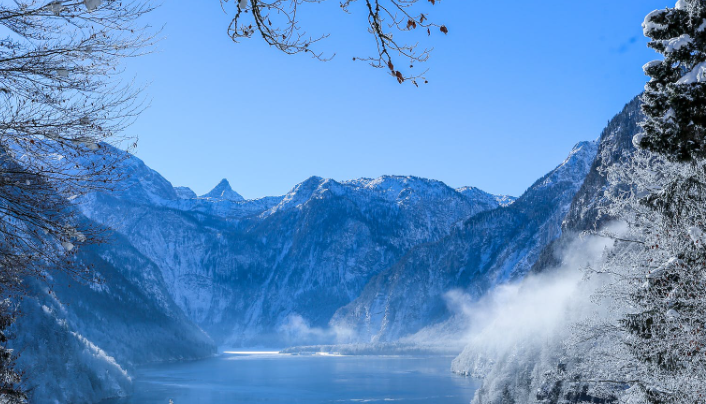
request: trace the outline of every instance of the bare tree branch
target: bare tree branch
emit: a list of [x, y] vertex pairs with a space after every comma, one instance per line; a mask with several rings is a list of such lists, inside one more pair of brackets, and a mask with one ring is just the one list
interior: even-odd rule
[[77, 279], [89, 282], [96, 278], [92, 270], [77, 258], [76, 253], [83, 245], [103, 242], [104, 229], [83, 219], [75, 204], [80, 196], [98, 190], [113, 189], [124, 173], [116, 172], [117, 164], [126, 157], [116, 149], [134, 144], [135, 139], [121, 134], [144, 108], [139, 85], [121, 81], [120, 61], [149, 52], [154, 36], [137, 23], [139, 18], [153, 9], [149, 4], [141, 0], [116, 1], [110, 0], [17, 0], [0, 3], [0, 24], [8, 35], [0, 39], [0, 296], [0, 360], [0, 402], [24, 403], [24, 393], [16, 388], [21, 375], [13, 371], [13, 354], [6, 348], [2, 332], [14, 321], [14, 308], [9, 297], [25, 294], [23, 283], [27, 278], [46, 279], [55, 271], [65, 272]]
[[[427, 62], [432, 49], [418, 49], [418, 43], [410, 44], [400, 42], [392, 36], [396, 32], [409, 32], [418, 30], [430, 37], [433, 29], [448, 34], [447, 26], [431, 22], [426, 14], [413, 12], [415, 5], [422, 0], [364, 0], [368, 24], [368, 32], [373, 36], [377, 52], [372, 56], [356, 57], [352, 59], [368, 62], [372, 67], [386, 69], [399, 83], [408, 82], [418, 86], [420, 82], [427, 82], [424, 75], [427, 71], [415, 74], [407, 73], [395, 66], [395, 58], [401, 58], [407, 62], [411, 71], [416, 63]], [[235, 13], [228, 28], [228, 34], [234, 42], [254, 36], [256, 32], [269, 45], [287, 54], [307, 53], [316, 59], [323, 61], [331, 60], [335, 55], [327, 56], [312, 49], [312, 45], [328, 37], [328, 33], [314, 38], [303, 31], [297, 19], [299, 8], [305, 3], [321, 3], [326, 0], [232, 0], [236, 8]], [[344, 0], [340, 5], [341, 9], [347, 13], [351, 13], [351, 6], [359, 0]], [[222, 8], [226, 12], [226, 6], [231, 0], [220, 0]], [[425, 0], [433, 5], [437, 0]]]

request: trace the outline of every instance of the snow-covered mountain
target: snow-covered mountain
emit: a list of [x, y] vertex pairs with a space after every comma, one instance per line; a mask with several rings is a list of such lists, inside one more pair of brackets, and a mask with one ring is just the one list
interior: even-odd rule
[[494, 285], [526, 274], [545, 246], [560, 235], [560, 225], [596, 154], [595, 142], [578, 143], [565, 162], [537, 182], [520, 199], [491, 195], [471, 186], [455, 190], [438, 181], [402, 176], [389, 176], [343, 181], [312, 177], [299, 184], [284, 196], [244, 201], [224, 180], [203, 197], [194, 197], [190, 190], [175, 187], [132, 155], [125, 162], [128, 186], [120, 193], [93, 195], [82, 202], [84, 213], [93, 220], [112, 227], [158, 267], [175, 304], [220, 344], [278, 344], [326, 340], [390, 341], [447, 318], [442, 295], [451, 288], [469, 289], [476, 297]]
[[[281, 339], [280, 334], [294, 322], [302, 322], [308, 327], [325, 327], [337, 309], [353, 301], [373, 276], [394, 264], [415, 245], [431, 242], [447, 236], [457, 224], [481, 212], [501, 206], [495, 197], [478, 190], [471, 196], [462, 194], [440, 182], [414, 177], [392, 176], [339, 182], [312, 176], [283, 196], [244, 201], [208, 196], [215, 192], [221, 195], [229, 189], [223, 182], [204, 197], [186, 199], [164, 189], [165, 180], [138, 161], [129, 162], [131, 183], [122, 193], [93, 195], [82, 205], [88, 217], [112, 227], [128, 238], [135, 247], [159, 266], [172, 298], [185, 313], [219, 341], [234, 344], [252, 344]], [[291, 336], [295, 338], [312, 336], [305, 331]], [[147, 183], [139, 178], [150, 178], [154, 183]]]
[[472, 296], [479, 297], [493, 286], [525, 275], [536, 261], [541, 251], [561, 234], [561, 224], [596, 155], [596, 142], [583, 142], [576, 145], [567, 159], [555, 169], [538, 181], [511, 205], [476, 214], [457, 226], [451, 234], [435, 242], [418, 245], [392, 266], [374, 277], [355, 301], [337, 311], [331, 323], [337, 328], [354, 330], [365, 339], [374, 342], [393, 341], [444, 320], [450, 315], [444, 300], [444, 293], [456, 289], [464, 290]]
[[245, 199], [243, 197], [232, 189], [227, 179], [223, 179], [211, 191], [206, 194], [201, 196], [201, 198], [208, 198], [220, 200], [238, 201], [242, 201]]
[[[538, 261], [541, 252], [561, 235], [561, 225], [595, 158], [596, 142], [578, 143], [564, 162], [534, 184], [520, 198], [492, 195], [473, 187], [454, 189], [439, 181], [407, 176], [388, 176], [342, 181], [312, 177], [296, 185], [285, 195], [245, 201], [224, 179], [211, 192], [199, 197], [188, 187], [176, 187], [137, 158], [126, 154], [120, 169], [126, 180], [117, 192], [89, 194], [78, 202], [86, 218], [116, 230], [114, 244], [87, 248], [82, 258], [93, 263], [105, 281], [98, 286], [56, 287], [56, 298], [39, 285], [31, 304], [33, 335], [54, 337], [20, 337], [17, 345], [34, 352], [21, 363], [24, 368], [57, 381], [44, 383], [47, 394], [61, 388], [60, 363], [73, 362], [85, 379], [70, 382], [83, 384], [81, 397], [65, 397], [66, 401], [84, 402], [126, 393], [131, 366], [145, 362], [209, 355], [215, 344], [275, 346], [309, 343], [356, 342], [391, 342], [430, 328], [444, 329], [452, 316], [444, 300], [444, 293], [458, 288], [477, 298], [494, 286], [524, 276]], [[44, 354], [42, 348], [54, 343], [72, 347]], [[161, 338], [160, 350], [148, 353], [146, 348]], [[90, 380], [105, 372], [98, 383]], [[56, 279], [57, 286], [69, 280]]]
[[[566, 330], [561, 330], [538, 339], [525, 336], [523, 340], [518, 337], [519, 343], [504, 350], [490, 349], [494, 356], [486, 357], [486, 347], [471, 344], [455, 359], [452, 367], [457, 373], [485, 376], [483, 384], [476, 394], [473, 404], [490, 404], [510, 402], [551, 404], [581, 402], [605, 402], [605, 400], [591, 396], [581, 383], [565, 383], [566, 377], [581, 378], [567, 361], [567, 356], [580, 356], [573, 352], [569, 355], [562, 351], [565, 347], [561, 338], [567, 337]], [[576, 253], [564, 254], [584, 231], [598, 229], [612, 218], [599, 216], [599, 208], [607, 203], [604, 193], [609, 184], [602, 168], [630, 158], [635, 149], [632, 143], [633, 136], [639, 132], [638, 122], [642, 119], [639, 98], [635, 98], [617, 115], [611, 120], [599, 138], [599, 151], [582, 186], [574, 198], [562, 223], [562, 235], [548, 244], [530, 272], [549, 279], [565, 276], [566, 269], [578, 263], [565, 261]], [[555, 268], [564, 267], [562, 272], [556, 274]], [[601, 349], [600, 344], [593, 344], [597, 350]], [[576, 287], [576, 282], [564, 286]], [[571, 305], [583, 303], [570, 301]]]
[[179, 199], [196, 199], [197, 197], [196, 193], [188, 187], [175, 187], [174, 189]]
[[136, 365], [154, 362], [207, 357], [215, 353], [215, 346], [209, 336], [200, 329], [176, 306], [168, 293], [159, 268], [133, 248], [125, 238], [117, 234], [112, 236], [111, 243], [82, 249], [77, 258], [97, 269], [95, 283], [78, 282], [61, 273], [56, 274], [45, 283], [33, 282], [21, 306], [23, 314], [18, 321], [12, 345], [20, 355], [17, 366], [28, 374], [24, 386], [31, 394], [31, 403], [92, 403], [108, 398], [129, 395], [131, 388], [131, 373]]
[[[438, 181], [402, 176], [389, 176], [343, 181], [311, 177], [283, 196], [242, 201], [224, 179], [211, 193], [195, 198], [186, 189], [167, 186], [168, 182], [133, 156], [126, 163], [130, 186], [120, 193], [93, 195], [82, 204], [86, 216], [116, 229], [138, 250], [159, 267], [172, 299], [186, 314], [221, 344], [276, 344], [335, 340], [390, 341], [447, 317], [442, 297], [449, 288], [467, 288], [479, 295], [493, 285], [525, 274], [534, 263], [540, 251], [560, 234], [560, 224], [595, 155], [596, 145], [587, 141], [576, 146], [566, 161], [531, 187], [520, 199], [491, 195], [471, 186], [455, 190]], [[410, 301], [421, 301], [421, 308]]]
[[468, 186], [456, 189], [458, 192], [480, 204], [485, 204], [488, 206], [488, 210], [500, 206], [506, 207], [513, 203], [518, 198], [507, 195], [491, 195], [475, 187]]
[[579, 234], [588, 230], [596, 230], [613, 218], [599, 216], [599, 208], [607, 202], [603, 194], [608, 182], [605, 173], [599, 169], [615, 164], [622, 160], [629, 159], [635, 150], [632, 140], [634, 135], [640, 131], [638, 124], [643, 118], [640, 99], [636, 97], [627, 104], [619, 114], [612, 118], [600, 136], [600, 144], [599, 153], [581, 188], [572, 202], [569, 212], [563, 221], [563, 236], [545, 250], [533, 271], [540, 272], [562, 264], [557, 259], [557, 252]]

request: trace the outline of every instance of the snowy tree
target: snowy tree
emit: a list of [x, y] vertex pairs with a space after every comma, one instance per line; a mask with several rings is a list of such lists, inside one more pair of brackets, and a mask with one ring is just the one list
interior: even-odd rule
[[706, 171], [702, 160], [687, 163], [671, 161], [656, 153], [640, 150], [629, 161], [606, 168], [611, 186], [605, 194], [610, 201], [603, 213], [612, 217], [619, 217], [628, 227], [619, 234], [605, 234], [616, 239], [616, 249], [605, 256], [603, 264], [593, 272], [605, 277], [606, 285], [597, 296], [608, 313], [582, 332], [584, 339], [594, 344], [600, 337], [605, 355], [587, 355], [582, 371], [587, 381], [593, 381], [605, 395], [613, 395], [621, 389], [624, 402], [687, 403], [702, 402], [706, 393], [706, 319], [702, 316], [706, 308], [706, 253], [700, 231], [706, 220]]
[[665, 56], [663, 60], [649, 62], [642, 68], [651, 79], [646, 85], [643, 100], [643, 112], [647, 116], [643, 126], [644, 134], [637, 142], [641, 147], [661, 153], [671, 159], [686, 161], [696, 157], [706, 157], [706, 3], [702, 0], [679, 0], [674, 8], [656, 10], [647, 15], [643, 24], [644, 35], [652, 39], [648, 46]]
[[[17, 0], [0, 4], [0, 23], [8, 33], [0, 42], [0, 202], [0, 294], [5, 298], [22, 292], [23, 278], [45, 278], [58, 269], [79, 277], [91, 276], [72, 257], [81, 245], [99, 241], [98, 230], [81, 221], [72, 201], [85, 193], [110, 187], [119, 177], [114, 168], [121, 155], [113, 146], [126, 146], [134, 140], [119, 134], [141, 112], [140, 89], [129, 83], [120, 83], [118, 66], [121, 59], [141, 55], [153, 39], [136, 21], [152, 8], [142, 1], [105, 1], [101, 0], [63, 1]], [[0, 348], [1, 400], [12, 402], [15, 383], [10, 370], [12, 354]], [[15, 314], [9, 305], [0, 312], [0, 329], [7, 327]]]
[[[643, 24], [644, 34], [652, 39], [649, 46], [664, 56], [664, 60], [650, 62], [643, 67], [650, 79], [642, 96], [645, 119], [641, 124], [643, 130], [633, 138], [633, 144], [640, 148], [635, 154], [604, 168], [610, 185], [605, 194], [607, 202], [602, 213], [605, 217], [618, 219], [628, 227], [621, 233], [605, 234], [615, 239], [616, 249], [605, 255], [603, 264], [592, 271], [607, 284], [596, 296], [607, 311], [577, 334], [589, 346], [579, 347], [582, 354], [580, 370], [582, 381], [597, 395], [606, 398], [618, 396], [621, 402], [640, 403], [694, 403], [706, 401], [706, 292], [706, 164], [706, 2], [699, 0], [679, 0], [675, 7], [651, 12]], [[595, 346], [602, 346], [601, 355]]]
[[[373, 57], [356, 57], [352, 59], [369, 62], [371, 66], [387, 70], [399, 83], [408, 82], [418, 85], [420, 81], [425, 83], [424, 72], [415, 74], [403, 73], [401, 68], [393, 63], [393, 59], [398, 57], [406, 61], [411, 71], [415, 63], [428, 61], [430, 49], [418, 49], [417, 44], [404, 43], [392, 34], [417, 31], [427, 36], [432, 36], [432, 30], [447, 34], [448, 30], [446, 26], [431, 22], [426, 13], [417, 11], [422, 7], [418, 3], [424, 0], [364, 0], [362, 9], [368, 20], [368, 31], [374, 39], [377, 51]], [[229, 36], [236, 42], [242, 39], [251, 37], [257, 33], [267, 44], [287, 54], [307, 53], [320, 60], [331, 59], [313, 49], [313, 44], [328, 36], [310, 37], [300, 27], [297, 15], [303, 3], [321, 3], [326, 0], [232, 0], [235, 7], [234, 15], [228, 29]], [[356, 0], [345, 0], [339, 5], [344, 12], [350, 13]], [[437, 0], [426, 0], [431, 5], [435, 5]], [[230, 0], [220, 0], [223, 7]]]

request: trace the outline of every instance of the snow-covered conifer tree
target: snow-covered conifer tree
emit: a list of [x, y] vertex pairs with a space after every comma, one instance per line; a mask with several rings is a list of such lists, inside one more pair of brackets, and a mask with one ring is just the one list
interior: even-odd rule
[[610, 182], [617, 185], [607, 191], [610, 202], [604, 213], [621, 219], [628, 227], [623, 234], [614, 234], [618, 247], [606, 256], [603, 265], [595, 271], [607, 277], [607, 285], [600, 296], [613, 313], [595, 328], [612, 334], [612, 354], [599, 358], [589, 358], [590, 379], [599, 383], [614, 382], [607, 390], [615, 395], [617, 385], [630, 386], [627, 396], [639, 402], [656, 403], [700, 403], [706, 395], [706, 310], [706, 252], [702, 230], [706, 221], [706, 174], [703, 161], [688, 163], [670, 161], [655, 153], [640, 149], [629, 163], [608, 167]]
[[641, 147], [660, 153], [671, 159], [686, 161], [696, 157], [706, 157], [706, 2], [702, 0], [679, 0], [674, 8], [656, 10], [647, 15], [643, 24], [644, 35], [652, 39], [648, 46], [664, 56], [664, 59], [650, 62], [643, 66], [645, 73], [652, 78], [646, 86], [643, 101], [643, 109], [646, 119], [643, 125], [644, 135], [637, 141]]
[[706, 92], [706, 3], [702, 0], [679, 0], [674, 8], [652, 11], [643, 24], [644, 34], [652, 39], [649, 46], [664, 55], [664, 60], [650, 62], [644, 66], [645, 73], [651, 77], [643, 95], [644, 131], [635, 136], [633, 143], [641, 149], [630, 160], [607, 168], [609, 183], [615, 184], [605, 192], [609, 202], [604, 213], [627, 224], [626, 234], [614, 235], [618, 248], [606, 257], [602, 268], [596, 270], [609, 278], [602, 297], [616, 310], [597, 328], [613, 334], [613, 357], [589, 358], [585, 369], [590, 375], [587, 380], [608, 386], [605, 394], [618, 394], [626, 402], [667, 403], [691, 403], [706, 402], [706, 256]]

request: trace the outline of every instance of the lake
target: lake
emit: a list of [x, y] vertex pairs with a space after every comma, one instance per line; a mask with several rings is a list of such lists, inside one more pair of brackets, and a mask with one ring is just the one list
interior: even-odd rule
[[132, 397], [115, 402], [122, 404], [167, 404], [171, 398], [175, 404], [292, 403], [361, 403], [392, 402], [396, 403], [469, 404], [478, 385], [476, 380], [456, 375], [449, 371], [452, 357], [403, 357], [359, 356], [295, 356], [272, 353], [225, 353], [218, 357], [200, 361], [152, 365], [138, 369], [135, 376], [135, 391]]

